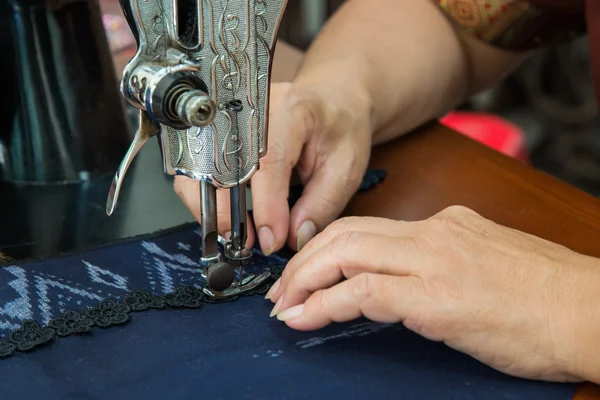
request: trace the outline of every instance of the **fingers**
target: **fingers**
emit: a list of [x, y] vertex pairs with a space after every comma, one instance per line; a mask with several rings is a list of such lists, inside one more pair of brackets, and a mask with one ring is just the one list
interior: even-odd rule
[[253, 215], [262, 252], [267, 256], [280, 249], [285, 244], [289, 223], [289, 207], [287, 199], [292, 168], [288, 158], [294, 156], [293, 154], [283, 155], [284, 150], [276, 150], [274, 145], [261, 163], [261, 168], [252, 179], [251, 189], [252, 197]]
[[[176, 176], [174, 182], [174, 189], [184, 204], [190, 211], [196, 220], [201, 224], [201, 205], [199, 181], [183, 176]], [[229, 190], [217, 190], [217, 216], [218, 230], [220, 234], [228, 239], [231, 228], [230, 199]], [[253, 246], [255, 239], [255, 235], [253, 225], [251, 219], [247, 213], [248, 229], [248, 236], [246, 245], [249, 249]]]
[[269, 255], [282, 248], [286, 241], [289, 228], [289, 211], [288, 196], [292, 171], [298, 160], [307, 136], [308, 124], [310, 119], [307, 115], [306, 107], [288, 98], [284, 86], [276, 86], [273, 91], [271, 115], [271, 123], [269, 127], [268, 152], [261, 161], [260, 169], [254, 176], [251, 182], [254, 222], [258, 233], [260, 245], [264, 254]]
[[291, 328], [304, 331], [320, 329], [333, 322], [343, 322], [350, 321], [363, 316], [373, 321], [385, 323], [396, 323], [403, 322], [412, 313], [422, 307], [424, 296], [418, 279], [413, 277], [398, 277], [394, 276], [365, 273], [355, 276], [328, 289], [318, 291], [311, 295], [304, 303], [284, 311], [276, 316]]
[[279, 284], [277, 302], [273, 310], [274, 314], [293, 306], [303, 303], [312, 293], [332, 286], [344, 279], [350, 279], [362, 273], [383, 274], [394, 276], [404, 276], [415, 274], [429, 261], [423, 252], [415, 251], [414, 241], [410, 239], [395, 238], [367, 233], [360, 233], [352, 232], [345, 235], [340, 235], [327, 246], [323, 246], [304, 262], [301, 267], [293, 271], [285, 271]]
[[291, 212], [289, 239], [289, 244], [292, 249], [301, 250], [314, 236], [337, 218], [357, 190], [367, 165], [368, 159], [368, 151], [358, 151], [353, 148], [354, 142], [344, 141], [329, 155], [324, 165], [314, 169], [313, 174], [305, 185], [303, 193]]
[[[366, 217], [351, 217], [337, 220], [320, 233], [288, 262], [281, 280], [268, 294], [267, 298], [277, 303], [287, 284], [295, 275], [298, 270], [303, 269], [309, 259], [314, 260], [320, 265], [319, 257], [323, 254], [330, 260], [335, 254], [344, 259], [348, 258], [349, 252], [344, 249], [351, 246], [350, 252], [358, 252], [362, 256], [367, 254], [371, 255], [376, 254], [373, 249], [384, 245], [382, 241], [386, 236], [393, 237], [407, 237], [411, 235], [416, 235], [421, 227], [421, 222], [412, 222], [394, 221], [389, 219]], [[375, 235], [376, 239], [368, 237], [365, 243], [361, 241], [361, 233]], [[375, 241], [373, 247], [367, 246], [366, 242]], [[354, 235], [349, 241], [348, 235]], [[355, 261], [350, 260], [350, 265]]]
[[418, 223], [410, 223], [402, 221], [396, 221], [384, 218], [366, 217], [348, 217], [337, 220], [328, 226], [324, 231], [319, 234], [297, 253], [286, 266], [286, 271], [292, 272], [298, 267], [304, 264], [304, 262], [323, 246], [328, 246], [337, 236], [348, 234], [349, 232], [364, 233], [371, 233], [379, 235], [388, 235], [392, 237], [399, 235], [405, 235], [418, 229]]

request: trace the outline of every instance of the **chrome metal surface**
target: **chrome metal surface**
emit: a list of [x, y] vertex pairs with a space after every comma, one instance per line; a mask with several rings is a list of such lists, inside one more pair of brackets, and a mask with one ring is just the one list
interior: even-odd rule
[[[132, 18], [137, 27], [139, 49], [124, 71], [121, 88], [124, 97], [134, 106], [153, 112], [162, 105], [153, 96], [162, 78], [177, 71], [198, 79], [206, 84], [206, 91], [217, 108], [212, 122], [203, 126], [193, 125], [187, 128], [162, 122], [160, 139], [162, 144], [165, 170], [169, 175], [181, 174], [197, 179], [210, 179], [216, 186], [228, 188], [247, 181], [258, 168], [260, 158], [266, 154], [270, 74], [277, 33], [287, 0], [200, 0], [196, 5], [197, 18], [189, 20], [195, 24], [197, 41], [191, 44], [183, 42], [180, 37], [182, 19], [178, 12], [178, 0], [129, 0]], [[235, 123], [227, 104], [235, 100], [241, 104]], [[238, 157], [243, 158], [241, 171], [233, 160]], [[190, 112], [185, 119], [192, 121]]]
[[254, 277], [255, 278], [250, 277], [250, 281], [244, 279], [244, 284], [240, 285], [233, 285], [227, 289], [220, 292], [214, 291], [209, 288], [204, 288], [203, 291], [206, 295], [212, 298], [219, 299], [226, 299], [243, 294], [254, 289], [271, 277], [271, 271], [264, 271], [261, 275]]
[[235, 186], [230, 189], [230, 199], [231, 221], [231, 241], [233, 249], [240, 251], [245, 248], [245, 246], [247, 239], [247, 221], [246, 216], [247, 212], [246, 205], [246, 184], [242, 183], [242, 184]]
[[159, 132], [159, 126], [152, 120], [148, 116], [144, 111], [140, 110], [138, 120], [138, 126], [133, 140], [112, 181], [106, 205], [106, 212], [109, 216], [113, 214], [116, 208], [119, 196], [125, 175], [135, 157], [146, 143]]
[[211, 99], [207, 94], [200, 90], [192, 90], [184, 93], [177, 98], [176, 108], [178, 117], [185, 123], [190, 126], [203, 127], [209, 124], [214, 119], [215, 111], [215, 107]]
[[[246, 286], [258, 285], [262, 276], [248, 281], [243, 272], [243, 267], [252, 255], [245, 247], [247, 236], [247, 215], [246, 183], [258, 169], [260, 160], [267, 152], [267, 122], [269, 111], [269, 86], [275, 42], [287, 0], [120, 0], [138, 44], [138, 51], [125, 68], [121, 82], [121, 93], [129, 104], [160, 126], [159, 141], [162, 151], [164, 171], [170, 175], [183, 175], [200, 181], [201, 201], [202, 256], [201, 263], [205, 269], [222, 261], [218, 243], [224, 241], [218, 237], [216, 188], [230, 189], [232, 233], [231, 241], [223, 243], [226, 261], [238, 269], [238, 281], [220, 295], [229, 296], [227, 290], [244, 291]], [[135, 141], [123, 162], [124, 167], [118, 171], [115, 188], [117, 194], [127, 167], [144, 140]]]

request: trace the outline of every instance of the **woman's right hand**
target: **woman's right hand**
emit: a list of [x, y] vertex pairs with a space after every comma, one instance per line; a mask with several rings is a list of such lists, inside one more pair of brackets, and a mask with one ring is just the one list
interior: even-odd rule
[[[371, 104], [365, 91], [349, 91], [347, 87], [334, 88], [308, 84], [277, 83], [272, 85], [271, 94], [267, 155], [261, 159], [259, 171], [251, 179], [253, 218], [249, 225], [249, 246], [254, 245], [254, 225], [263, 252], [268, 255], [282, 248], [286, 241], [292, 249], [298, 250], [335, 219], [343, 210], [352, 196], [357, 190], [367, 167], [370, 155], [372, 135], [371, 118]], [[175, 190], [197, 219], [200, 220], [200, 202], [197, 182], [185, 177], [178, 176], [175, 180]], [[229, 195], [226, 190], [218, 190], [218, 224], [220, 235], [226, 235], [230, 230]], [[288, 204], [289, 187], [293, 168], [304, 185], [302, 196], [290, 211]]]

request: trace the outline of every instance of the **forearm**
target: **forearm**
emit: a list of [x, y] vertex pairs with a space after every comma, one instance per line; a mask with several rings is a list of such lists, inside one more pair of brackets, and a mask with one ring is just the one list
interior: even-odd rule
[[300, 84], [309, 83], [324, 86], [324, 90], [336, 91], [342, 99], [361, 94], [367, 98], [370, 106], [375, 143], [387, 140], [412, 129], [449, 111], [467, 96], [498, 79], [519, 62], [520, 56], [492, 48], [474, 39], [465, 39], [431, 0], [349, 0], [330, 20], [307, 53], [296, 80]]

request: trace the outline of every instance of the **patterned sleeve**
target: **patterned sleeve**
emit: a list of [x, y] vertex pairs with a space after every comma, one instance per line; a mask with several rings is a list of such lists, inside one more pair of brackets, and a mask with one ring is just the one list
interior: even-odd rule
[[529, 50], [569, 40], [585, 33], [586, 27], [583, 1], [573, 1], [495, 0], [434, 0], [446, 16], [470, 34], [487, 43], [507, 50], [518, 51]]

